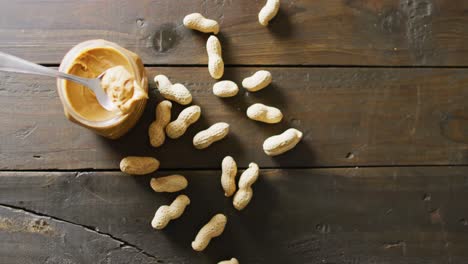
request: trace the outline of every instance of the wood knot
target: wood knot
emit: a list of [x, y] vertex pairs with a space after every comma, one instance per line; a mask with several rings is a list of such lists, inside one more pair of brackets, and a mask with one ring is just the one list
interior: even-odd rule
[[164, 53], [171, 49], [179, 43], [180, 39], [180, 37], [176, 29], [176, 25], [172, 23], [168, 23], [162, 25], [157, 29], [153, 35], [153, 47], [156, 52], [160, 53]]

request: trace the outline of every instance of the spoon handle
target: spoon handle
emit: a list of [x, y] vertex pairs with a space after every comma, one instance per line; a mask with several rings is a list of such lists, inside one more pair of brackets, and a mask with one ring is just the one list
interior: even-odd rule
[[91, 79], [83, 78], [72, 75], [66, 74], [50, 68], [42, 66], [20, 58], [6, 53], [0, 52], [0, 71], [18, 73], [32, 74], [39, 75], [47, 76], [57, 78], [61, 78], [80, 83], [88, 87], [92, 87], [92, 84], [90, 83]]

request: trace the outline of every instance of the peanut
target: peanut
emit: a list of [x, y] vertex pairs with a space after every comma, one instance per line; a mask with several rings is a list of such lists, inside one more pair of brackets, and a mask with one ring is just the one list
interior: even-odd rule
[[167, 136], [168, 136], [173, 139], [175, 139], [181, 137], [186, 131], [189, 126], [194, 123], [200, 118], [201, 113], [201, 109], [198, 105], [194, 105], [184, 109], [179, 115], [176, 120], [173, 121], [166, 126], [166, 130]]
[[205, 33], [211, 33], [218, 34], [219, 30], [219, 25], [217, 21], [210, 19], [205, 18], [204, 16], [199, 13], [191, 13], [193, 14], [186, 15], [183, 20], [183, 23], [185, 27], [199, 31]]
[[122, 172], [133, 175], [143, 175], [151, 173], [155, 171], [159, 168], [160, 164], [160, 162], [156, 159], [152, 157], [145, 157], [129, 156], [124, 158], [123, 158], [120, 163], [120, 168]]
[[247, 115], [250, 119], [262, 122], [271, 124], [275, 123], [279, 123], [282, 120], [283, 116], [282, 112], [277, 108], [258, 103], [252, 105], [247, 109], [246, 113]]
[[156, 192], [177, 192], [186, 188], [188, 184], [188, 183], [185, 177], [181, 175], [170, 175], [165, 177], [153, 178], [151, 179], [150, 184], [151, 188]]
[[259, 174], [259, 168], [257, 164], [253, 162], [249, 164], [249, 168], [244, 171], [241, 175], [239, 179], [239, 189], [234, 196], [233, 203], [234, 207], [238, 210], [242, 210], [247, 206], [251, 199], [253, 195], [253, 191], [251, 187], [258, 178]]
[[213, 87], [213, 94], [219, 97], [224, 97], [222, 98], [228, 97], [232, 97], [236, 95], [238, 93], [239, 89], [236, 83], [233, 82], [228, 80], [226, 80], [215, 83]]
[[164, 98], [178, 103], [182, 105], [186, 105], [192, 103], [192, 96], [188, 89], [183, 85], [179, 83], [173, 84], [170, 81], [165, 75], [157, 75], [154, 79], [158, 90]]
[[183, 213], [186, 207], [186, 206], [190, 204], [190, 199], [185, 195], [179, 195], [171, 204], [170, 206], [166, 205], [160, 206], [156, 212], [154, 217], [150, 225], [155, 229], [161, 229], [165, 228], [170, 221], [179, 218]]
[[222, 163], [222, 167], [221, 184], [223, 189], [225, 193], [225, 196], [228, 197], [232, 196], [236, 190], [236, 185], [235, 178], [237, 174], [237, 165], [234, 159], [230, 156], [226, 156], [223, 160]]
[[251, 76], [246, 78], [242, 81], [242, 86], [250, 92], [255, 92], [260, 90], [264, 88], [270, 84], [272, 80], [272, 76], [270, 72], [265, 70], [260, 70], [255, 73]]
[[224, 71], [224, 63], [222, 57], [222, 50], [221, 45], [217, 37], [212, 35], [208, 39], [206, 44], [206, 48], [208, 56], [208, 69], [210, 74], [212, 78], [216, 79], [220, 79], [223, 75]]
[[278, 12], [279, 10], [280, 4], [280, 0], [267, 0], [266, 4], [264, 6], [261, 10], [258, 15], [259, 23], [264, 26], [267, 26], [270, 20], [274, 18]]
[[229, 124], [228, 124], [224, 122], [220, 122], [211, 126], [207, 129], [199, 132], [194, 136], [193, 140], [193, 144], [196, 149], [203, 149], [208, 147], [213, 143], [222, 139], [228, 135], [229, 131]]
[[170, 121], [171, 117], [171, 112], [172, 104], [169, 100], [165, 100], [157, 105], [156, 110], [156, 120], [151, 123], [148, 130], [149, 137], [150, 143], [153, 147], [159, 147], [164, 143], [165, 139], [165, 134], [164, 130], [167, 125]]
[[296, 129], [290, 128], [281, 134], [270, 137], [265, 140], [263, 144], [263, 149], [266, 154], [270, 156], [274, 156], [279, 155], [295, 147], [300, 140], [302, 139], [303, 133]]
[[232, 259], [218, 262], [218, 264], [239, 264], [239, 261], [235, 258], [230, 258]]
[[227, 221], [227, 217], [222, 214], [216, 214], [207, 224], [202, 227], [196, 236], [194, 241], [192, 243], [192, 248], [196, 251], [203, 251], [207, 247], [210, 242], [212, 238], [220, 236], [223, 232]]

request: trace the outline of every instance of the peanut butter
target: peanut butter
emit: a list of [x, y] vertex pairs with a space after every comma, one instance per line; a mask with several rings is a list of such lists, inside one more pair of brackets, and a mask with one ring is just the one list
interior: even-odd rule
[[110, 112], [103, 108], [98, 102], [93, 92], [83, 85], [64, 80], [58, 82], [60, 96], [62, 100], [67, 118], [104, 136], [111, 138], [116, 138], [126, 133], [139, 119], [146, 103], [148, 89], [146, 76], [143, 65], [137, 55], [113, 43], [102, 40], [94, 40], [81, 43], [71, 50], [65, 57], [59, 69], [70, 74], [88, 78], [95, 78], [105, 71], [101, 81], [101, 85], [114, 104], [121, 111]]
[[147, 99], [148, 97], [147, 93], [141, 88], [135, 80], [133, 76], [122, 66], [116, 66], [106, 70], [103, 76], [101, 81], [101, 85], [104, 90], [116, 107], [120, 109], [120, 114], [128, 114], [134, 107], [138, 100], [145, 98]]

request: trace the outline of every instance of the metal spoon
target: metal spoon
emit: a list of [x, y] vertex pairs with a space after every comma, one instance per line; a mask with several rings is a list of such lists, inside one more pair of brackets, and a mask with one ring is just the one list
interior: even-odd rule
[[56, 70], [39, 65], [14, 56], [6, 53], [0, 52], [0, 71], [8, 72], [21, 73], [40, 75], [69, 80], [83, 85], [85, 86], [93, 91], [100, 105], [104, 108], [109, 111], [115, 111], [119, 109], [114, 105], [101, 86], [101, 78], [105, 75], [106, 71], [102, 73], [96, 78], [92, 79], [88, 78], [84, 78], [60, 72]]

